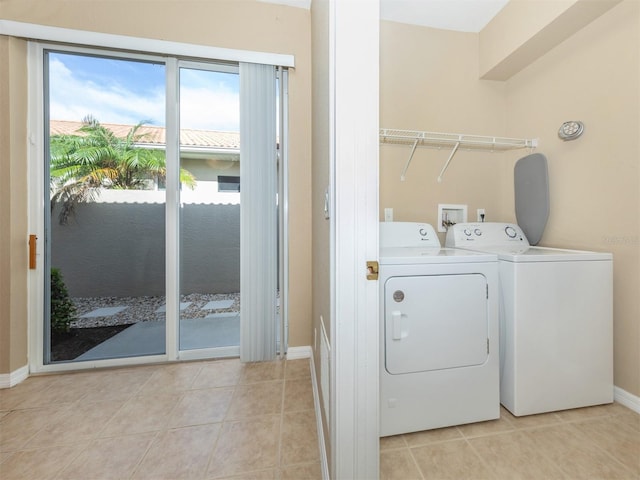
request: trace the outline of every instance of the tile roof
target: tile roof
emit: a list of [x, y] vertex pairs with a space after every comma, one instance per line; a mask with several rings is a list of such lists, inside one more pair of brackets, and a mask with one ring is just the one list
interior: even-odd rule
[[[239, 132], [207, 131], [203, 130], [181, 129], [180, 136], [180, 144], [184, 146], [218, 148], [239, 149]], [[141, 136], [137, 143], [141, 144], [158, 145], [164, 145], [166, 141], [165, 128], [156, 126], [142, 125], [138, 131]], [[59, 120], [50, 120], [50, 135], [69, 135], [78, 134], [78, 130], [82, 127], [82, 122]], [[101, 123], [101, 125], [110, 130], [118, 137], [125, 137], [134, 125]]]

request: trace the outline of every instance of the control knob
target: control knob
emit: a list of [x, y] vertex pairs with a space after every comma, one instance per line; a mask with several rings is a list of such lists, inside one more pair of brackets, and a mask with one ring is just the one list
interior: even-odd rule
[[510, 238], [515, 238], [517, 234], [517, 231], [511, 226], [507, 226], [506, 228], [505, 226], [505, 231], [506, 235]]

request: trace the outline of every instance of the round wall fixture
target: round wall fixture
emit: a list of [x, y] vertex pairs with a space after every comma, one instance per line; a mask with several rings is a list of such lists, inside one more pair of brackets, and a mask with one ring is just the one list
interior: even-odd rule
[[579, 121], [567, 121], [562, 124], [558, 132], [558, 137], [565, 141], [572, 140], [576, 139], [581, 136], [584, 130], [584, 124]]

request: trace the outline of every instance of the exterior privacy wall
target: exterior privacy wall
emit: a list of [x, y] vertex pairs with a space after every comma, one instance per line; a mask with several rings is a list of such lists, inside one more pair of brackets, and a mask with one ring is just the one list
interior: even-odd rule
[[[106, 297], [161, 296], [165, 295], [165, 205], [157, 203], [105, 203], [95, 202], [80, 205], [66, 226], [52, 220], [52, 267], [60, 269], [71, 297]], [[180, 294], [240, 292], [240, 205], [185, 204], [181, 210], [181, 271]]]

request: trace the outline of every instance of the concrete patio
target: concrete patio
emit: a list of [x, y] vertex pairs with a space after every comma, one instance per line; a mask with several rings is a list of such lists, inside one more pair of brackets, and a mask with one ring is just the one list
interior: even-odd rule
[[[76, 358], [74, 361], [81, 361], [161, 354], [165, 352], [165, 320], [136, 323]], [[202, 318], [180, 320], [180, 350], [186, 350], [232, 346], [238, 346], [240, 341], [240, 312]]]
[[[161, 354], [165, 353], [165, 318], [166, 312], [165, 297], [105, 297], [75, 298], [74, 303], [77, 309], [77, 318], [71, 325], [75, 328], [85, 328], [120, 325], [132, 325], [71, 361], [84, 361]], [[182, 296], [180, 300], [179, 341], [181, 350], [238, 346], [240, 341], [240, 297], [238, 292], [228, 294], [192, 294]]]

